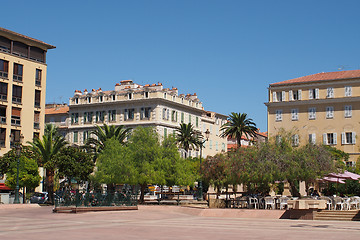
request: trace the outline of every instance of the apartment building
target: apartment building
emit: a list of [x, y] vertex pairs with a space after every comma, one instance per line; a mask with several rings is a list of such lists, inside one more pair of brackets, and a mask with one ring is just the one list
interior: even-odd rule
[[[66, 136], [67, 141], [72, 144], [83, 145], [96, 125], [102, 126], [104, 123], [110, 125], [123, 125], [127, 127], [134, 128], [138, 126], [153, 126], [162, 138], [176, 132], [176, 128], [182, 123], [191, 123], [195, 129], [204, 133], [209, 129], [210, 135], [203, 151], [203, 156], [212, 155], [227, 151], [227, 143], [226, 138], [220, 138], [220, 127], [226, 120], [228, 116], [208, 111], [203, 110], [202, 102], [198, 98], [196, 94], [179, 94], [177, 88], [163, 88], [162, 83], [154, 84], [140, 85], [135, 83], [131, 80], [124, 80], [115, 85], [115, 89], [110, 91], [102, 91], [102, 89], [87, 91], [75, 90], [74, 96], [69, 99], [68, 120], [63, 121], [63, 132], [67, 131]], [[62, 110], [54, 111], [56, 110], [48, 108], [47, 113], [46, 122], [52, 122], [58, 125], [60, 117], [56, 118], [55, 115], [64, 114]], [[194, 157], [198, 156], [199, 151], [193, 149], [187, 153], [182, 152], [183, 156], [187, 154]]]
[[269, 102], [266, 103], [268, 114], [268, 131], [269, 137], [276, 137], [280, 129], [291, 130], [295, 133], [292, 137], [293, 145], [302, 145], [308, 143], [315, 143], [333, 146], [350, 154], [350, 158], [347, 164], [351, 165], [355, 163], [360, 154], [359, 143], [357, 136], [360, 132], [360, 70], [352, 70], [350, 71], [326, 72], [306, 76], [284, 81], [270, 84], [269, 89]]
[[10, 150], [12, 146], [22, 138], [23, 142], [30, 141], [35, 137], [39, 137], [43, 131], [44, 127], [45, 109], [46, 81], [47, 66], [46, 61], [46, 56], [47, 50], [56, 47], [46, 43], [18, 33], [0, 27], [0, 155], [2, 155]]

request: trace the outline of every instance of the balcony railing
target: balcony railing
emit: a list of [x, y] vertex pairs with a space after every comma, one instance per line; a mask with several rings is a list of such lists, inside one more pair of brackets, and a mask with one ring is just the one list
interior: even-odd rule
[[11, 124], [15, 126], [20, 126], [21, 124], [21, 120], [20, 119], [16, 117], [12, 117], [11, 120]]
[[37, 86], [41, 86], [41, 80], [35, 80], [35, 85]]
[[2, 78], [6, 78], [7, 80], [8, 76], [8, 72], [6, 72], [0, 71], [0, 77]]
[[6, 117], [4, 116], [0, 116], [0, 123], [2, 124], [6, 124]]
[[0, 95], [0, 101], [7, 101], [7, 95], [1, 94]]
[[16, 81], [22, 82], [22, 77], [23, 79], [22, 75], [13, 74], [13, 80]]
[[21, 104], [22, 100], [22, 98], [16, 97], [12, 97], [12, 102], [17, 104]]

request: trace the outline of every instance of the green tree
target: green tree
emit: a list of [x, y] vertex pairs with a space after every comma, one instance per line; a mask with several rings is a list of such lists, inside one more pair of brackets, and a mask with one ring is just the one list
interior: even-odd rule
[[[16, 162], [18, 158], [15, 147], [13, 148], [2, 156], [1, 158], [0, 156], [0, 172], [1, 174], [5, 174], [9, 169], [12, 162]], [[37, 162], [39, 163], [40, 161], [39, 155], [35, 152], [34, 152], [30, 146], [22, 146], [20, 156], [25, 156], [26, 158], [33, 159]]]
[[195, 148], [200, 147], [200, 144], [202, 144], [202, 136], [200, 132], [196, 131], [191, 123], [185, 124], [186, 123], [181, 123], [179, 128], [178, 126], [177, 130], [176, 139], [179, 144], [180, 148], [184, 149], [187, 154], [190, 148]]
[[115, 184], [134, 183], [136, 174], [129, 150], [129, 148], [121, 144], [120, 144], [118, 140], [114, 138], [111, 138], [107, 140], [106, 139], [103, 151], [99, 154], [98, 159], [96, 163], [96, 167], [95, 178], [96, 182], [103, 183], [107, 184], [109, 192], [114, 191], [115, 187]]
[[[28, 189], [32, 189], [37, 187], [40, 183], [41, 178], [38, 171], [38, 165], [35, 159], [28, 158], [23, 155], [23, 156], [20, 157], [19, 162], [19, 187], [25, 187]], [[10, 167], [6, 173], [6, 185], [12, 188], [16, 188], [17, 170], [17, 161], [13, 161], [12, 163], [11, 161]]]
[[96, 153], [100, 153], [104, 149], [106, 141], [109, 139], [113, 138], [117, 140], [120, 144], [125, 144], [125, 141], [129, 135], [131, 130], [131, 128], [126, 128], [122, 125], [117, 126], [105, 124], [101, 127], [97, 125], [95, 130], [90, 133], [96, 137], [90, 137], [87, 141], [85, 147], [92, 150], [92, 151]]
[[228, 117], [228, 122], [223, 125], [222, 125], [220, 130], [224, 132], [219, 136], [224, 137], [228, 137], [235, 138], [239, 147], [241, 146], [241, 136], [245, 136], [249, 138], [251, 137], [255, 137], [256, 135], [257, 130], [256, 125], [251, 118], [248, 118], [246, 113], [238, 113], [232, 112]]
[[46, 170], [46, 190], [49, 195], [49, 199], [50, 203], [53, 203], [54, 183], [54, 174], [56, 166], [55, 163], [56, 155], [66, 144], [65, 139], [57, 133], [57, 131], [49, 126], [44, 129], [53, 129], [49, 131], [46, 131], [42, 138], [34, 138], [32, 142], [28, 142], [31, 146], [33, 151], [40, 156], [40, 161], [42, 165]]
[[55, 164], [58, 170], [58, 174], [63, 177], [66, 177], [70, 184], [72, 178], [78, 181], [87, 181], [94, 168], [94, 163], [92, 160], [92, 156], [79, 147], [67, 146], [62, 148], [56, 156], [55, 160]]

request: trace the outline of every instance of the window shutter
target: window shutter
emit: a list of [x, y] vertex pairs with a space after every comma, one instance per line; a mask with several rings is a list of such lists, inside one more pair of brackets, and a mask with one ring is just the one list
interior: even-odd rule
[[336, 146], [337, 142], [337, 133], [333, 133], [334, 143]]
[[277, 102], [276, 93], [277, 92], [273, 92], [273, 102]]
[[282, 101], [285, 101], [285, 91], [282, 91]]
[[302, 99], [302, 95], [301, 97], [302, 93], [302, 91], [300, 88], [298, 91], [298, 100], [301, 100]]
[[324, 145], [328, 145], [327, 142], [327, 135], [325, 132], [323, 135], [323, 143]]
[[354, 132], [352, 132], [352, 144], [355, 144], [356, 142], [356, 133]]
[[313, 93], [313, 89], [309, 89], [309, 99], [313, 99], [314, 98]]
[[293, 92], [291, 89], [289, 92], [289, 101], [293, 101], [294, 100], [293, 97]]
[[169, 116], [170, 112], [168, 108], [167, 113], [167, 120], [169, 120]]
[[314, 132], [312, 135], [312, 143], [315, 144], [316, 142], [316, 135]]
[[341, 143], [342, 145], [346, 144], [346, 139], [345, 132], [342, 132], [341, 135]]
[[315, 98], [318, 99], [319, 99], [319, 90], [317, 87], [315, 90]]
[[145, 118], [144, 117], [144, 108], [141, 108], [141, 119]]

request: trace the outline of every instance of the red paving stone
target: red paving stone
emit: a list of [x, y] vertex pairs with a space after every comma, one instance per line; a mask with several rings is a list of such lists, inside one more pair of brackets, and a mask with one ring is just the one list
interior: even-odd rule
[[[0, 208], [0, 239], [35, 239], [39, 240], [46, 239], [74, 239], [78, 240], [85, 239], [212, 239], [303, 239], [309, 238], [316, 239], [360, 239], [360, 222], [286, 220], [280, 219], [247, 218], [233, 217], [237, 209], [227, 209], [216, 211], [220, 216], [211, 217], [211, 211], [186, 208], [175, 206], [139, 206], [139, 210], [135, 211], [111, 212], [94, 212], [75, 214], [66, 214], [52, 213], [52, 207], [26, 208], [11, 209], [5, 208]], [[268, 214], [274, 214], [271, 209]]]

